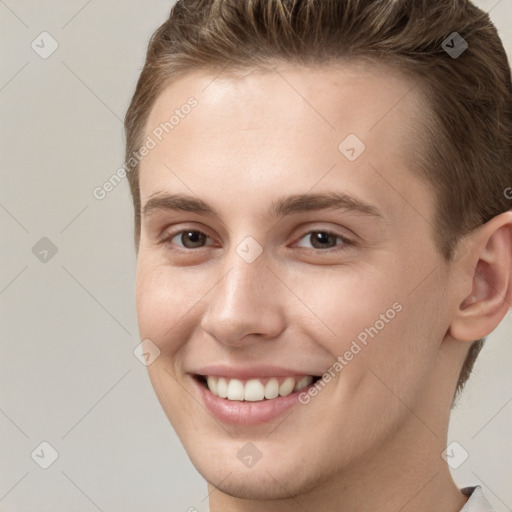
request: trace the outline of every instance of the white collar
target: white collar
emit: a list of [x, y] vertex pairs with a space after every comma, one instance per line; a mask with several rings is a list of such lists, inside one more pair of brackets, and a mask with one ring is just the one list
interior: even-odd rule
[[481, 486], [475, 486], [462, 489], [463, 494], [470, 497], [460, 512], [495, 512], [491, 505], [487, 499], [484, 494]]

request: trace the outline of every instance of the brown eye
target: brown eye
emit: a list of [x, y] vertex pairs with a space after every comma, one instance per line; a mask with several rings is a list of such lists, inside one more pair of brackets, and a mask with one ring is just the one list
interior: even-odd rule
[[[348, 246], [353, 245], [353, 242], [338, 234], [327, 231], [311, 231], [302, 237], [301, 240], [308, 240], [311, 245], [310, 249], [311, 248], [315, 250], [330, 249], [335, 247], [339, 247], [341, 249]], [[303, 245], [299, 245], [299, 247], [304, 248], [308, 248], [308, 246]], [[336, 242], [341, 241], [341, 244]]]
[[[204, 246], [208, 236], [200, 231], [194, 230], [185, 230], [177, 233], [168, 238], [167, 241], [176, 245], [187, 249], [191, 249], [200, 248]], [[173, 242], [176, 238], [177, 242]]]
[[309, 235], [312, 246], [317, 249], [330, 248], [336, 246], [336, 242], [337, 236], [327, 232], [313, 232]]

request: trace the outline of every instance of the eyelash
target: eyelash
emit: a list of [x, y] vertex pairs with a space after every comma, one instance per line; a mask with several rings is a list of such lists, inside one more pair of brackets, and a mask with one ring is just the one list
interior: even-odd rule
[[[342, 242], [339, 246], [337, 246], [325, 249], [320, 249], [301, 247], [297, 247], [301, 252], [326, 253], [340, 252], [348, 249], [356, 245], [355, 242], [333, 231], [316, 229], [309, 231], [303, 234], [297, 241], [301, 240], [305, 237], [314, 233], [322, 233], [334, 237]], [[189, 253], [192, 251], [197, 251], [205, 248], [205, 246], [194, 248], [183, 248], [172, 243], [172, 240], [178, 235], [189, 232], [202, 234], [209, 238], [204, 232], [196, 229], [183, 229], [166, 234], [159, 242], [167, 246], [172, 246], [173, 250], [183, 253]]]

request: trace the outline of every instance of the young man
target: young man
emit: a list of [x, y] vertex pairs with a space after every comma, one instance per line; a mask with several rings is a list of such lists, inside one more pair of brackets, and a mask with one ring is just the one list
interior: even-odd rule
[[207, 480], [211, 512], [242, 511], [490, 511], [481, 488], [457, 489], [444, 458], [451, 405], [469, 375], [484, 339], [505, 317], [512, 302], [512, 216], [509, 189], [512, 183], [512, 88], [506, 54], [490, 18], [467, 0], [377, 0], [180, 0], [150, 42], [146, 62], [126, 117], [128, 175], [135, 205], [135, 240], [138, 253], [137, 304], [141, 338], [152, 356], [148, 371], [158, 399], [198, 471]]

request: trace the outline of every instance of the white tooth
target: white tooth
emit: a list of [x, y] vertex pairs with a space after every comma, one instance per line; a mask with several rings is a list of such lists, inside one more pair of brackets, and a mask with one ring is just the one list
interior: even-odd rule
[[244, 400], [244, 385], [240, 380], [236, 379], [231, 379], [228, 384], [227, 391], [227, 398], [230, 400]]
[[265, 386], [264, 392], [265, 398], [270, 399], [276, 398], [279, 394], [279, 387], [278, 382], [276, 378], [271, 378], [267, 383]]
[[279, 387], [279, 395], [282, 396], [286, 396], [292, 393], [295, 383], [295, 379], [291, 377], [289, 377], [284, 380]]
[[259, 401], [264, 399], [265, 393], [265, 389], [262, 383], [257, 379], [252, 379], [247, 381], [245, 385], [245, 401]]
[[302, 389], [303, 389], [311, 384], [313, 380], [313, 377], [309, 376], [305, 376], [305, 377], [298, 381], [294, 388], [294, 391], [298, 391]]
[[207, 384], [209, 389], [212, 393], [213, 394], [217, 396], [217, 385], [216, 378], [211, 376], [208, 376], [207, 379]]
[[221, 397], [222, 398], [226, 398], [227, 396], [227, 384], [226, 379], [220, 377], [217, 383], [217, 396]]

